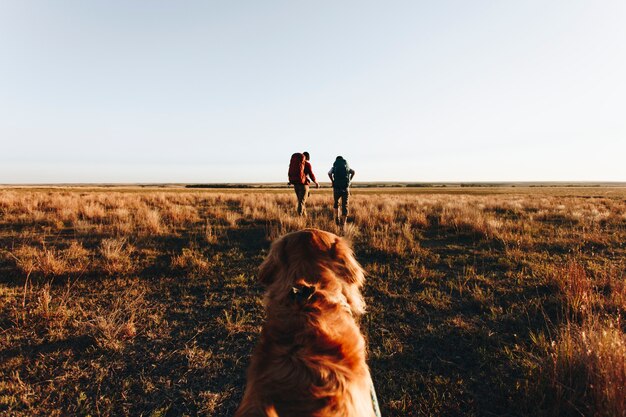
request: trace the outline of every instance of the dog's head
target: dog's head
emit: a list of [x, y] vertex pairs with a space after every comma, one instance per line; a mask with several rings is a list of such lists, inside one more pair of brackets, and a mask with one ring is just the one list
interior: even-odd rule
[[302, 303], [322, 295], [328, 300], [340, 303], [347, 303], [352, 314], [357, 315], [363, 314], [365, 305], [359, 290], [364, 282], [364, 272], [354, 257], [353, 251], [343, 239], [331, 233], [315, 229], [306, 229], [284, 235], [272, 244], [269, 254], [260, 267], [258, 278], [260, 283], [267, 287], [266, 299], [274, 301]]

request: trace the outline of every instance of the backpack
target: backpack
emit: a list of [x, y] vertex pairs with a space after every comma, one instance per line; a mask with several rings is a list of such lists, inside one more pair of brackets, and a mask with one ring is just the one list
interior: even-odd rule
[[301, 153], [294, 153], [291, 157], [288, 173], [289, 183], [292, 184], [306, 184], [306, 177], [304, 172], [305, 166], [305, 156]]
[[337, 159], [333, 165], [333, 179], [334, 177], [333, 187], [337, 189], [347, 189], [350, 183], [350, 169], [346, 160], [344, 159]]

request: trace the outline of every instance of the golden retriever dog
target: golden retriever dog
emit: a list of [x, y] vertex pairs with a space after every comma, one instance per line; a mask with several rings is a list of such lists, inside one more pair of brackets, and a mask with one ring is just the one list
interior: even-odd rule
[[243, 399], [236, 413], [236, 417], [268, 416], [277, 417], [375, 417], [371, 391], [371, 379], [366, 360], [366, 345], [358, 325], [358, 318], [364, 313], [365, 305], [360, 290], [364, 282], [364, 273], [346, 242], [334, 234], [315, 229], [307, 229], [285, 235], [273, 243], [268, 256], [259, 268], [258, 279], [266, 288], [265, 298], [266, 318], [258, 344], [253, 354], [247, 375], [247, 384]]

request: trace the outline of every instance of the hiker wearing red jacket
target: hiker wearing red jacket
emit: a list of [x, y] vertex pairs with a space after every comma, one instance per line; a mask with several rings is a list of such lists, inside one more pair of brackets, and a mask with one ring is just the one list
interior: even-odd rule
[[296, 153], [292, 155], [288, 173], [289, 177], [289, 184], [293, 184], [297, 199], [297, 213], [300, 215], [306, 215], [306, 211], [305, 204], [309, 194], [309, 183], [312, 181], [319, 189], [319, 185], [313, 172], [310, 162], [310, 155], [307, 151], [300, 154]]

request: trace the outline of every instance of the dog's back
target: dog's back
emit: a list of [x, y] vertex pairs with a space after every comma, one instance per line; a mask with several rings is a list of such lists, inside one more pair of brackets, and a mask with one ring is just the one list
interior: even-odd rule
[[249, 369], [246, 391], [235, 417], [254, 416], [303, 417], [350, 416], [369, 417], [374, 415], [370, 394], [370, 377], [366, 362], [365, 342], [354, 317], [363, 313], [363, 303], [359, 289], [363, 282], [363, 272], [354, 259], [352, 252], [342, 239], [332, 234], [313, 229], [308, 229], [286, 235], [273, 244], [270, 253], [260, 269], [259, 280], [268, 287], [265, 298], [267, 315], [260, 341], [253, 355]]

